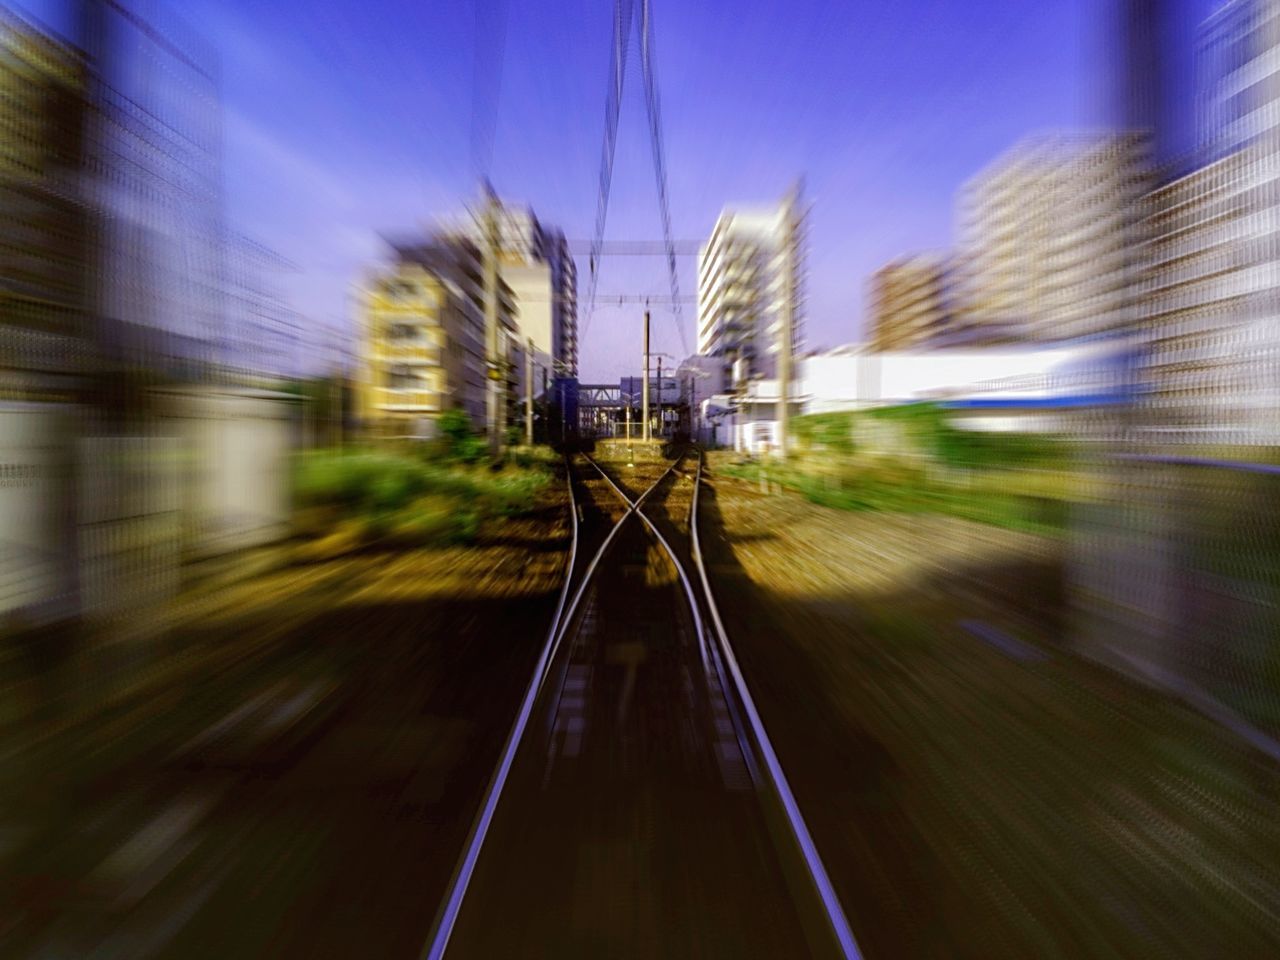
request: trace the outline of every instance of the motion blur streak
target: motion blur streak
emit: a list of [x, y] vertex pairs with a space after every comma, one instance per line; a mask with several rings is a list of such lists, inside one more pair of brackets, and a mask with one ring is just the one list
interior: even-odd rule
[[1280, 951], [1280, 0], [1078, 0], [833, 4], [816, 1], [0, 0], [0, 956], [125, 958], [517, 957], [1266, 958]]

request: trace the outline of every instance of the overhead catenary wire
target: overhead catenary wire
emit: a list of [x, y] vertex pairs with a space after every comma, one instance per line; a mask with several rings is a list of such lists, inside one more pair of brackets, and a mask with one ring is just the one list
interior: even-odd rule
[[674, 319], [685, 356], [689, 353], [687, 338], [682, 320], [675, 248], [673, 244], [660, 108], [654, 64], [651, 0], [642, 0], [641, 33], [641, 62], [655, 174], [669, 275]]
[[604, 138], [598, 186], [597, 208], [589, 264], [589, 284], [587, 302], [587, 316], [583, 331], [583, 337], [588, 332], [594, 311], [599, 269], [599, 260], [607, 217], [617, 135], [617, 128], [624, 82], [633, 8], [632, 0], [615, 0], [609, 82], [606, 94]]
[[[472, 172], [477, 178], [488, 180], [491, 170], [496, 139], [497, 117], [501, 98], [507, 19], [506, 0], [492, 0], [492, 2], [477, 3], [475, 10], [475, 45], [473, 69], [473, 97], [471, 119], [470, 143]], [[493, 63], [488, 62], [485, 53], [493, 53]]]
[[[600, 260], [604, 252], [604, 235], [611, 187], [619, 118], [634, 11], [634, 0], [615, 0], [613, 44], [609, 82], [606, 97], [606, 118], [595, 226], [589, 261], [589, 287], [586, 319], [583, 325], [583, 338], [588, 333], [596, 306]], [[653, 25], [651, 0], [641, 0], [639, 31], [641, 69], [663, 238], [663, 253], [667, 262], [671, 294], [665, 301], [672, 307], [672, 314], [684, 353], [689, 353], [687, 335], [684, 329], [678, 274], [676, 263], [677, 247], [672, 235], [668, 183], [662, 134], [661, 113], [654, 62]]]

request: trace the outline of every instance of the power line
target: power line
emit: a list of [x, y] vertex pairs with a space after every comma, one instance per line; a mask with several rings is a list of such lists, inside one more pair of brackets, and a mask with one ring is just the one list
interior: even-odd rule
[[697, 240], [624, 240], [595, 242], [588, 240], [570, 240], [566, 242], [572, 255], [611, 256], [625, 256], [668, 255], [673, 253], [678, 256], [693, 256], [698, 254], [702, 242]]
[[[618, 293], [601, 293], [597, 295], [597, 303], [601, 305], [641, 304], [652, 305], [672, 305], [696, 302], [697, 297], [690, 295], [682, 295], [675, 298], [669, 295]], [[553, 294], [549, 297], [521, 296], [520, 301], [527, 303], [561, 302], [569, 298], [563, 295]]]
[[[475, 39], [471, 136], [471, 159], [474, 175], [487, 179], [492, 164], [505, 58], [506, 14], [506, 0], [494, 0], [490, 3], [477, 3], [475, 13]], [[489, 64], [483, 54], [491, 50], [495, 55], [496, 64]], [[493, 18], [493, 24], [486, 24], [486, 12]], [[492, 43], [485, 42], [491, 36]]]

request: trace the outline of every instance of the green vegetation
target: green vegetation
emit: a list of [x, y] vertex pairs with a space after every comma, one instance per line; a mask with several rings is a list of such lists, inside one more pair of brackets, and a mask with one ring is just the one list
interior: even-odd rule
[[951, 421], [951, 415], [937, 404], [920, 403], [903, 406], [882, 408], [867, 413], [870, 419], [884, 423], [900, 424], [914, 442], [948, 466], [960, 468], [1004, 469], [1035, 466], [1057, 466], [1065, 463], [1067, 446], [1060, 440], [1040, 434], [978, 431], [958, 429]]
[[295, 463], [294, 490], [297, 505], [317, 532], [341, 525], [355, 533], [349, 538], [358, 543], [381, 540], [412, 544], [468, 542], [476, 538], [484, 522], [526, 515], [534, 509], [538, 496], [551, 479], [553, 455], [547, 450], [517, 450], [497, 469], [482, 463], [487, 453], [484, 440], [473, 433], [464, 415], [441, 417], [440, 439], [431, 443], [410, 443], [316, 451], [301, 455]]
[[1065, 443], [1042, 435], [966, 431], [953, 426], [946, 411], [936, 404], [921, 403], [868, 411], [806, 415], [792, 421], [798, 451], [785, 463], [745, 461], [723, 465], [720, 472], [753, 482], [774, 483], [797, 492], [812, 502], [839, 509], [913, 513], [940, 513], [1010, 528], [1043, 533], [1060, 533], [1067, 519], [1070, 493], [1057, 478], [1069, 467], [1070, 452]]
[[476, 464], [484, 460], [487, 455], [487, 441], [472, 429], [469, 417], [463, 410], [454, 409], [441, 414], [437, 423], [440, 437], [431, 451], [438, 460]]
[[896, 452], [928, 457], [948, 467], [960, 468], [1004, 469], [1018, 467], [1059, 465], [1065, 461], [1064, 444], [1056, 439], [1037, 434], [977, 431], [960, 429], [953, 425], [950, 413], [937, 404], [924, 402], [865, 411], [806, 415], [792, 421], [795, 435], [802, 448], [842, 455], [886, 453], [888, 448]]
[[842, 454], [853, 454], [855, 447], [853, 436], [853, 421], [850, 414], [842, 413], [832, 414], [812, 414], [795, 418], [791, 423], [796, 439], [805, 446], [825, 449]]

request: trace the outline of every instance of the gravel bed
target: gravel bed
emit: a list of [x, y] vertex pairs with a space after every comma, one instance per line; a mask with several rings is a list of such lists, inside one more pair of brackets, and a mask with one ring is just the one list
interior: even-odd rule
[[834, 511], [733, 479], [713, 478], [700, 520], [713, 580], [746, 676], [868, 957], [1280, 957], [1280, 772], [1271, 761], [1185, 707], [1074, 656], [1062, 584], [1065, 543], [951, 518]]

